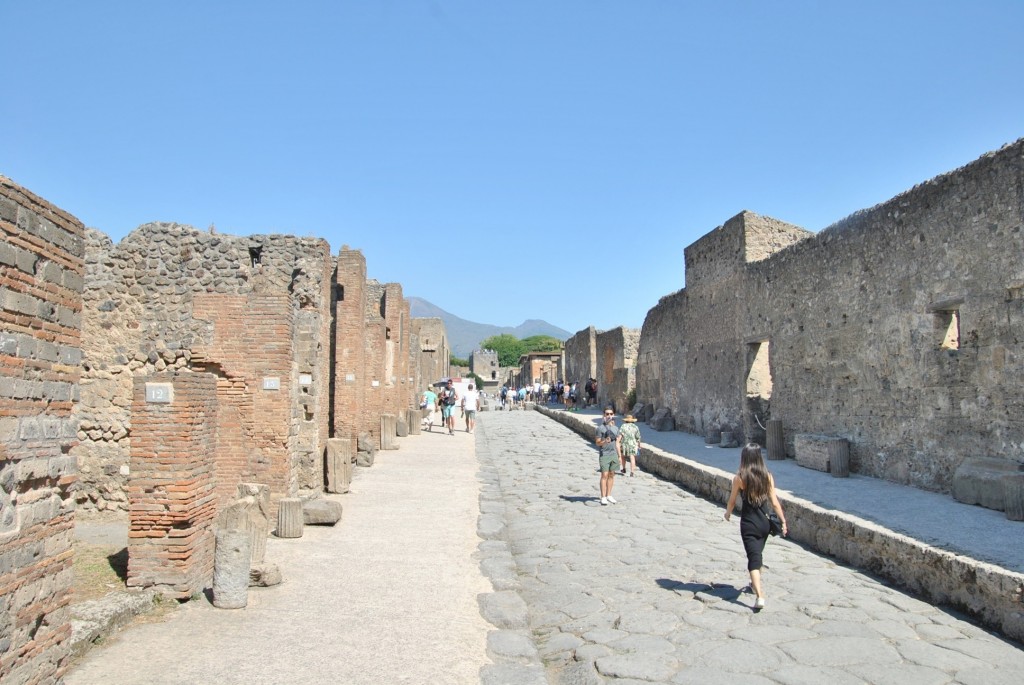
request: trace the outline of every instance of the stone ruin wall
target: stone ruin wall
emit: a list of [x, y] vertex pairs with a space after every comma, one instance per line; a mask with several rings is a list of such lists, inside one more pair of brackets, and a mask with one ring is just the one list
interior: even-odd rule
[[83, 226], [77, 219], [0, 176], [0, 346], [0, 682], [11, 685], [41, 682], [61, 682], [69, 661], [70, 615], [74, 513], [73, 487], [77, 471], [75, 458], [69, 454], [77, 439], [71, 404], [78, 399], [81, 353], [81, 316], [84, 267]]
[[598, 401], [600, 405], [612, 405], [618, 413], [627, 413], [632, 408], [627, 399], [631, 390], [635, 388], [636, 363], [640, 334], [640, 330], [618, 327], [613, 329], [597, 333], [595, 337], [595, 354], [597, 370], [596, 377], [598, 384]]
[[434, 317], [429, 318], [413, 318], [412, 323], [413, 332], [418, 336], [419, 347], [412, 352], [417, 362], [421, 376], [420, 385], [416, 390], [421, 391], [428, 385], [450, 375], [449, 371], [450, 349], [448, 345], [446, 329], [441, 318]]
[[[126, 485], [129, 473], [132, 379], [168, 370], [209, 372], [218, 376], [222, 441], [218, 446], [219, 468], [250, 481], [274, 483], [275, 494], [322, 487], [321, 454], [327, 435], [326, 411], [330, 391], [326, 344], [330, 322], [331, 259], [326, 241], [275, 235], [242, 237], [218, 235], [175, 224], [149, 224], [136, 229], [116, 246], [99, 231], [87, 230], [83, 334], [84, 350], [81, 402], [76, 408], [80, 443], [74, 451], [83, 473], [77, 498], [84, 509], [127, 509]], [[312, 377], [312, 384], [299, 386], [300, 373]], [[233, 496], [234, 485], [224, 484], [222, 496]], [[277, 379], [274, 389], [265, 389], [265, 379]]]
[[671, 409], [678, 429], [703, 435], [710, 430], [727, 430], [742, 434], [742, 408], [736, 399], [745, 396], [745, 347], [737, 323], [744, 295], [742, 291], [743, 271], [748, 260], [764, 258], [766, 246], [787, 245], [814, 235], [797, 227], [748, 212], [742, 212], [685, 249], [687, 288], [662, 299], [648, 314], [641, 335], [637, 389], [638, 399]]
[[585, 397], [583, 388], [590, 378], [596, 378], [597, 370], [596, 341], [596, 329], [591, 326], [576, 333], [565, 341], [564, 346], [565, 371], [567, 380], [577, 382], [579, 395], [581, 398]]
[[[948, 491], [954, 470], [965, 457], [988, 456], [1021, 462], [1024, 443], [1024, 370], [1021, 365], [1024, 320], [1024, 141], [1018, 141], [965, 167], [925, 183], [877, 207], [859, 212], [814, 236], [744, 212], [687, 249], [687, 288], [663, 299], [647, 316], [642, 333], [638, 387], [640, 399], [673, 409], [680, 429], [700, 433], [713, 428], [731, 428], [756, 436], [757, 420], [782, 419], [790, 452], [796, 433], [819, 433], [849, 438], [854, 471], [928, 489]], [[767, 341], [771, 396], [754, 403], [747, 398], [747, 373]], [[944, 337], [952, 319], [959, 319], [958, 349], [943, 348]]]

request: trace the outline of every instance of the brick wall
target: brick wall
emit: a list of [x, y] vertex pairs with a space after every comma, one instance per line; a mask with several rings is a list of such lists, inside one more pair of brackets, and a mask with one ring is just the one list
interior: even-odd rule
[[353, 454], [355, 450], [354, 442], [360, 433], [369, 429], [364, 418], [363, 411], [368, 382], [367, 378], [365, 337], [366, 317], [366, 261], [361, 252], [343, 247], [339, 253], [335, 262], [334, 353], [333, 422], [333, 437], [353, 440]]
[[214, 460], [207, 457], [218, 450], [217, 377], [204, 373], [162, 374], [135, 379], [132, 412], [133, 430], [129, 487], [129, 559], [127, 584], [131, 587], [156, 587], [172, 597], [187, 598], [209, 586], [212, 581], [214, 544], [213, 526], [217, 509]]
[[68, 454], [76, 440], [76, 421], [70, 416], [79, 378], [84, 229], [80, 221], [0, 176], [0, 353], [0, 681], [6, 684], [59, 681], [68, 665], [70, 628], [68, 606], [71, 599], [74, 504], [71, 490], [77, 479], [75, 459]]
[[292, 496], [297, 492], [298, 464], [292, 444], [297, 435], [297, 378], [293, 378], [293, 330], [296, 313], [287, 294], [265, 295], [233, 295], [197, 294], [194, 299], [194, 315], [197, 320], [207, 320], [213, 328], [209, 344], [194, 346], [190, 365], [195, 369], [215, 372], [218, 377], [216, 395], [220, 406], [215, 452], [196, 455], [215, 462], [218, 500], [224, 504], [234, 501], [238, 483], [253, 482], [269, 485], [273, 512], [282, 497]]
[[[99, 231], [87, 231], [83, 337], [84, 358], [81, 403], [74, 409], [81, 422], [80, 443], [75, 449], [83, 473], [79, 506], [98, 509], [125, 508], [133, 378], [172, 369], [184, 369], [192, 365], [194, 348], [205, 354], [195, 368], [214, 372], [235, 384], [230, 395], [243, 405], [248, 401], [235, 393], [262, 392], [262, 384], [253, 387], [246, 350], [255, 342], [257, 357], [269, 350], [278, 356], [285, 345], [292, 356], [287, 364], [274, 363], [274, 372], [285, 384], [276, 396], [289, 395], [288, 420], [270, 423], [280, 434], [268, 439], [288, 463], [280, 491], [301, 487], [315, 488], [322, 478], [322, 449], [327, 431], [329, 350], [331, 259], [329, 246], [324, 240], [280, 235], [231, 236], [180, 225], [159, 223], [141, 226], [115, 245]], [[253, 310], [254, 321], [238, 325], [261, 337], [228, 338], [216, 331], [220, 314], [216, 298], [225, 298], [226, 313], [235, 316], [231, 298], [243, 298]], [[273, 301], [271, 316], [279, 323], [287, 306], [292, 310], [288, 331], [261, 330], [258, 314], [262, 297], [287, 298]], [[298, 374], [310, 370], [314, 380], [308, 395], [298, 386]], [[246, 459], [260, 466], [267, 457], [259, 445]], [[306, 423], [305, 413], [310, 407], [318, 418]], [[198, 300], [205, 309], [198, 315], [192, 310]], [[254, 411], [260, 406], [260, 399], [252, 398]]]

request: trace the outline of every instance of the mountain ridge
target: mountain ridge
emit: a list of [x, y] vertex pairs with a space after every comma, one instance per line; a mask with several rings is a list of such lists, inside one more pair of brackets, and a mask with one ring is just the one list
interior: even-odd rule
[[478, 348], [480, 342], [490, 337], [503, 334], [509, 334], [521, 339], [537, 335], [548, 335], [563, 341], [571, 337], [571, 333], [543, 320], [537, 319], [529, 319], [516, 326], [500, 326], [469, 321], [450, 313], [422, 298], [416, 297], [408, 297], [410, 304], [410, 316], [417, 318], [435, 317], [442, 319], [446, 328], [450, 350], [454, 356], [465, 359]]

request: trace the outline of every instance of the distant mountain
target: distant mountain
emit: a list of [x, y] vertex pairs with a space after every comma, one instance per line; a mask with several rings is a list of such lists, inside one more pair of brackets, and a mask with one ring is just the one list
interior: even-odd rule
[[422, 318], [438, 317], [442, 319], [446, 328], [451, 352], [457, 357], [465, 359], [478, 348], [480, 342], [493, 336], [504, 334], [510, 334], [520, 339], [538, 335], [548, 335], [563, 341], [569, 338], [572, 334], [543, 320], [528, 320], [515, 327], [505, 327], [468, 321], [452, 314], [421, 298], [409, 297], [411, 317]]

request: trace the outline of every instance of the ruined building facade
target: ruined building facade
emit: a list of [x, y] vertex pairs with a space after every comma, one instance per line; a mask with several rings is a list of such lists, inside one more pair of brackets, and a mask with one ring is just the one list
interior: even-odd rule
[[636, 375], [637, 357], [640, 339], [640, 330], [620, 327], [605, 331], [597, 331], [592, 327], [588, 327], [569, 338], [565, 343], [566, 381], [578, 383], [580, 398], [585, 397], [583, 389], [590, 377], [596, 379], [598, 384], [598, 405], [611, 406], [619, 413], [628, 412], [631, 408], [630, 396], [636, 385]]
[[318, 497], [325, 487], [325, 450], [329, 439], [351, 442], [348, 453], [380, 447], [385, 415], [405, 416], [415, 407], [416, 389], [447, 363], [446, 335], [440, 320], [420, 327], [413, 322], [400, 285], [367, 280], [364, 255], [344, 247], [335, 259], [324, 240], [277, 235], [235, 237], [173, 224], [145, 224], [118, 244], [4, 178], [0, 182], [0, 407], [0, 681], [15, 683], [59, 680], [67, 665], [74, 507], [129, 510], [128, 586], [157, 586], [173, 597], [189, 597], [209, 586], [212, 577], [214, 524], [223, 506], [235, 499], [240, 483], [261, 483], [269, 492], [272, 516], [281, 497]]
[[1020, 464], [1024, 459], [1024, 230], [1024, 141], [1020, 141], [813, 234], [776, 220], [743, 212], [686, 248], [686, 288], [663, 298], [647, 315], [640, 340], [637, 379], [638, 400], [672, 409], [678, 429], [699, 433], [726, 429], [760, 439], [768, 418], [783, 421], [789, 454], [796, 434], [822, 434], [848, 438], [854, 471], [932, 490], [948, 491], [954, 472], [965, 457], [992, 457]]

